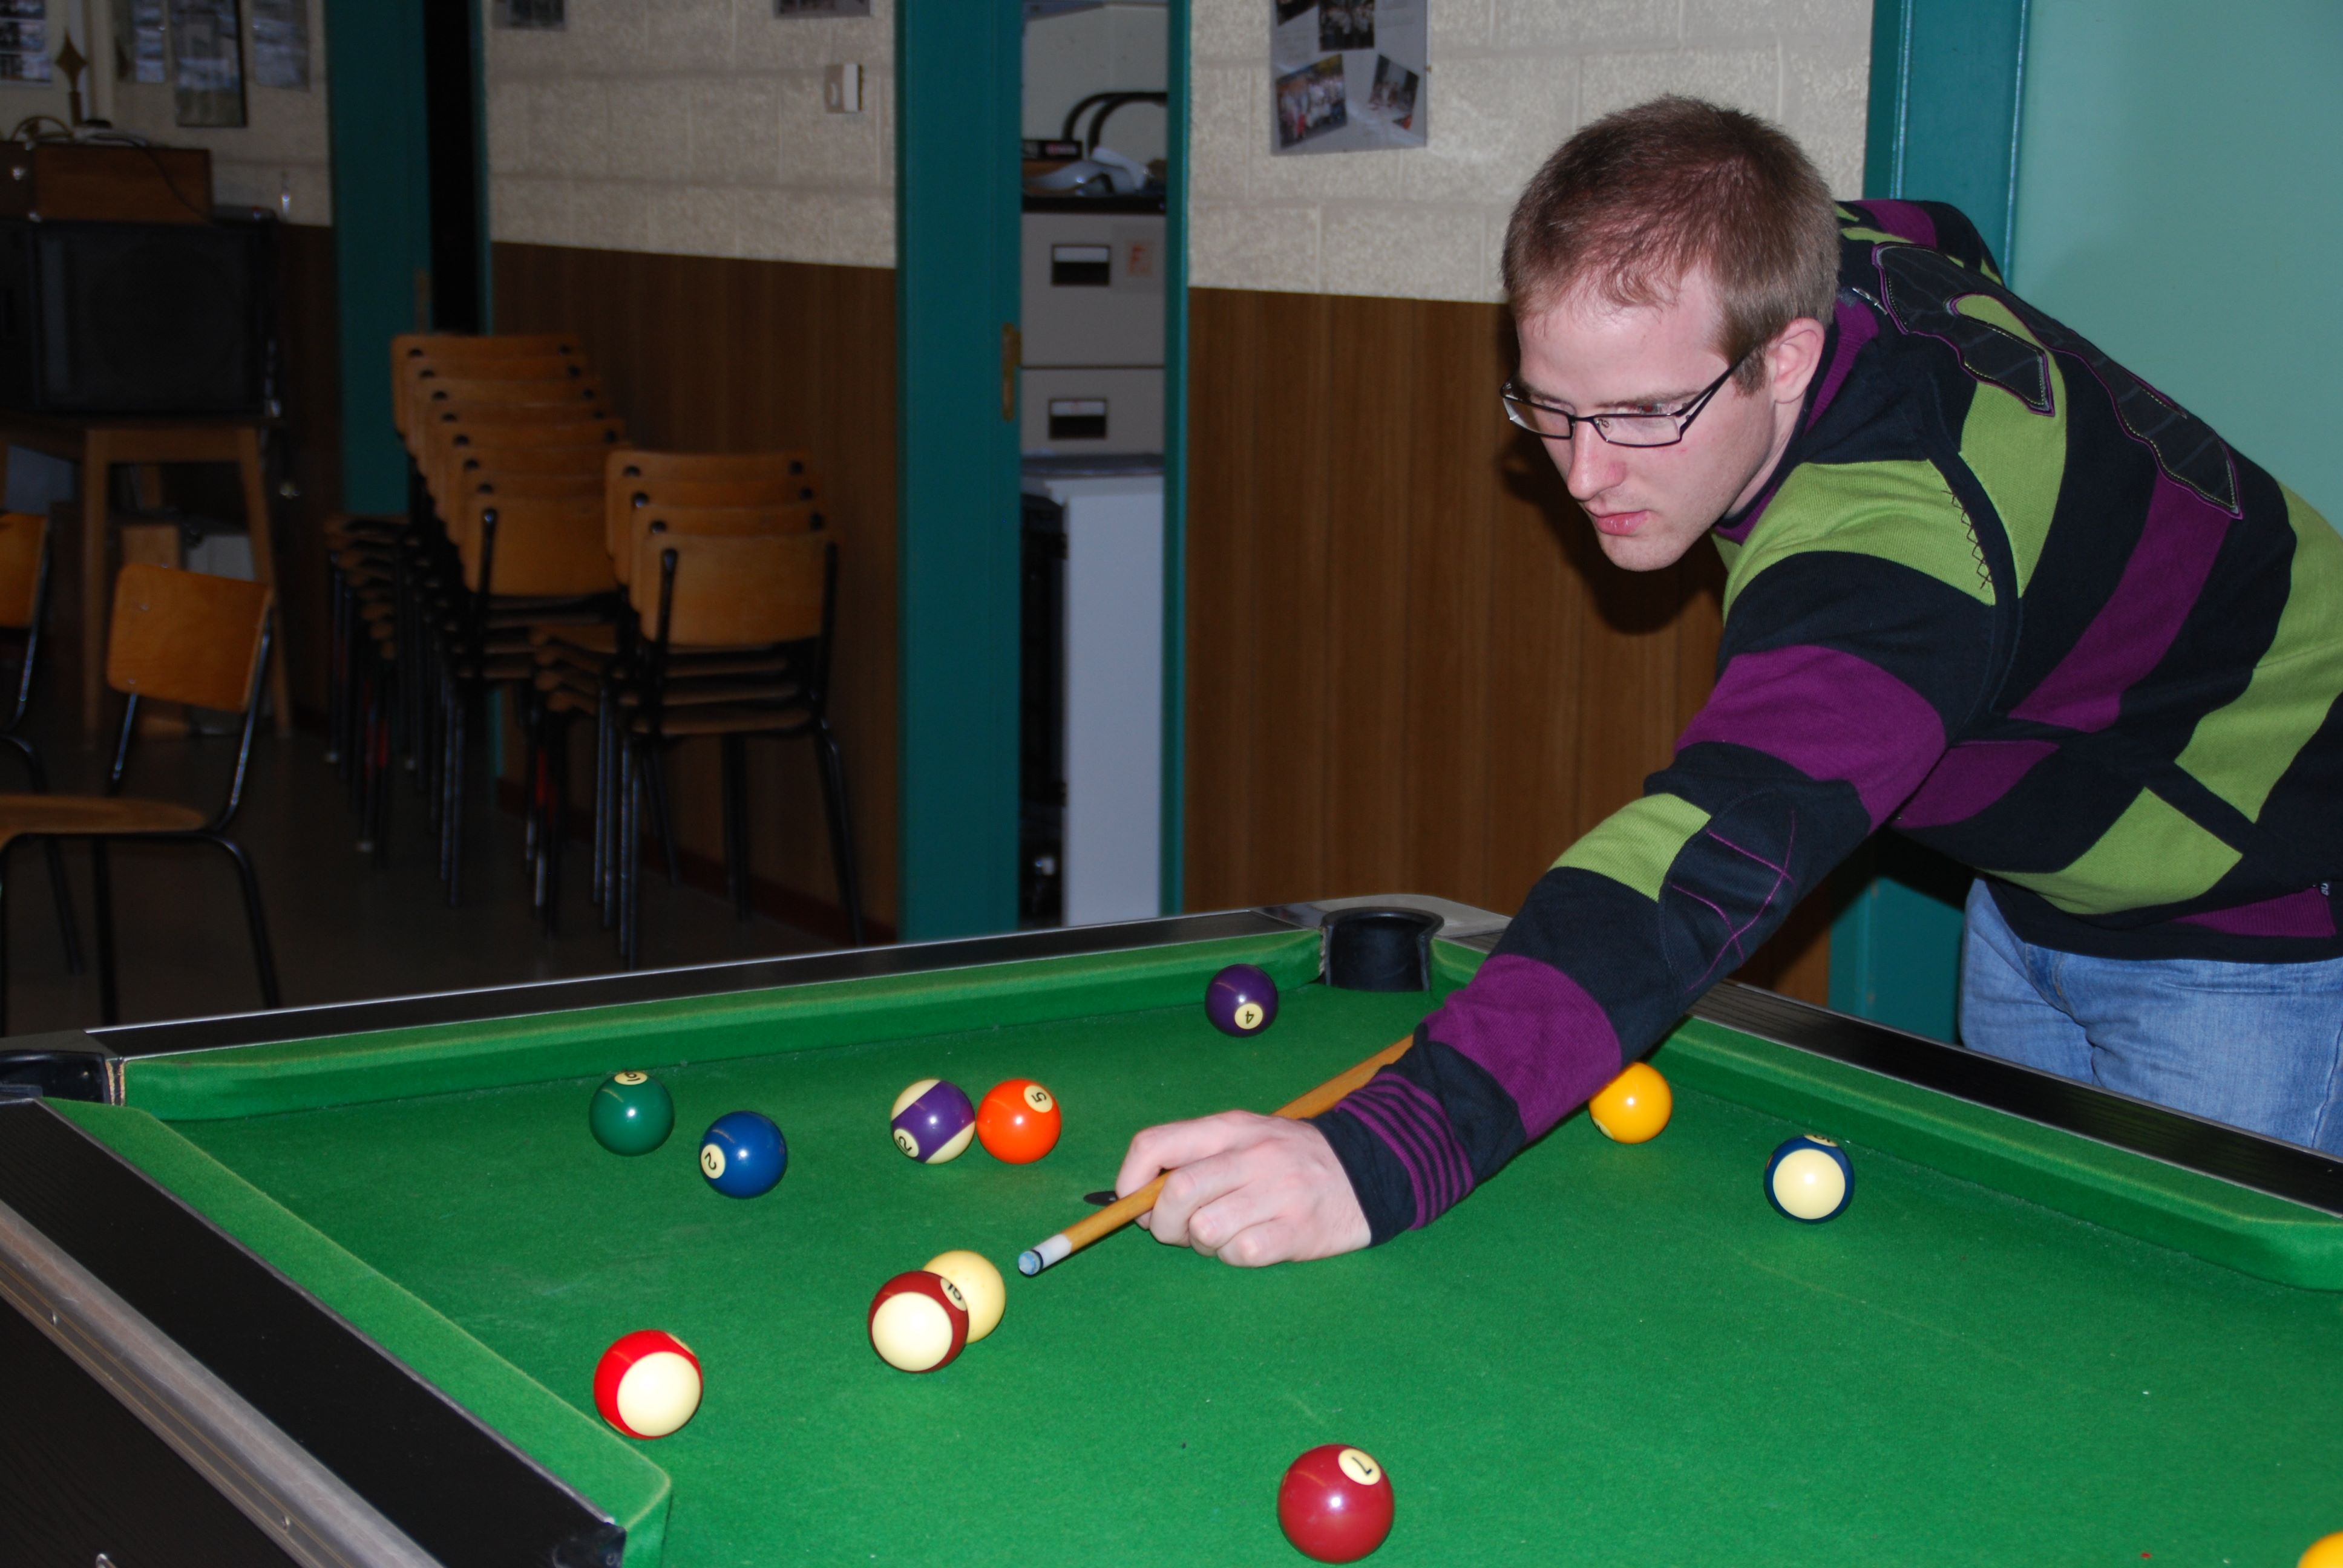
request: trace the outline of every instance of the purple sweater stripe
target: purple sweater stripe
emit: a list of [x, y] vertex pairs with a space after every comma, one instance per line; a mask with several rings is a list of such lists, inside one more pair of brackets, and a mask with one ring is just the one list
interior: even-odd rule
[[1859, 204], [1859, 210], [1871, 217], [1871, 226], [1923, 246], [1934, 247], [1937, 242], [1935, 222], [1925, 209], [1913, 203], [1888, 199], [1870, 199]]
[[1425, 1021], [1427, 1034], [1483, 1067], [1515, 1102], [1527, 1138], [1534, 1140], [1551, 1129], [1621, 1070], [1621, 1046], [1614, 1029], [1599, 1003], [1572, 979], [1546, 963], [1515, 954], [1499, 954], [1485, 961], [1471, 983], [1454, 994]]
[[1442, 1171], [1453, 1190], [1452, 1203], [1473, 1185], [1470, 1164], [1449, 1123], [1444, 1108], [1430, 1093], [1403, 1075], [1388, 1071], [1364, 1088], [1366, 1091], [1412, 1114], [1432, 1142]]
[[2316, 888], [2295, 893], [2252, 904], [2180, 918], [2174, 923], [2197, 926], [2229, 934], [2247, 937], [2294, 937], [2331, 938], [2338, 933], [2328, 896]]
[[1470, 1173], [1460, 1147], [1446, 1124], [1444, 1113], [1413, 1088], [1388, 1071], [1346, 1098], [1341, 1108], [1375, 1133], [1392, 1150], [1407, 1171], [1415, 1201], [1414, 1227], [1423, 1226], [1457, 1202], [1471, 1188]]
[[1809, 419], [1817, 418], [1825, 411], [1851, 372], [1860, 350], [1878, 335], [1878, 320], [1868, 311], [1842, 300], [1836, 307], [1835, 314], [1838, 332], [1835, 350], [1822, 384], [1813, 402]]
[[1854, 655], [1828, 648], [1803, 645], [1735, 657], [1728, 663], [1707, 704], [1677, 742], [1679, 751], [1704, 741], [1734, 743], [1765, 752], [1816, 780], [1844, 780], [1854, 785], [1875, 829], [1916, 789], [1945, 751], [1943, 720], [1926, 699], [1880, 667]]
[[1925, 828], [1967, 820], [2000, 800], [2038, 763], [2059, 749], [2054, 742], [2030, 740], [1966, 742], [1952, 748], [1927, 776], [1911, 799], [1895, 815], [1894, 825], [1899, 828]]
[[2201, 594], [2231, 522], [2223, 509], [2171, 479], [2158, 477], [2139, 539], [2111, 596], [2074, 646], [2046, 678], [2012, 712], [2013, 717], [2092, 733], [2115, 724], [2125, 691], [2147, 676], [2164, 657]]

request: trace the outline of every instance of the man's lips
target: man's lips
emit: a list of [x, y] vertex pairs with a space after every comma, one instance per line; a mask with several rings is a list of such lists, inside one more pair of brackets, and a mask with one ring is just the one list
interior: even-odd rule
[[1647, 509], [1606, 512], [1589, 510], [1587, 516], [1600, 533], [1615, 537], [1633, 536], [1651, 516]]

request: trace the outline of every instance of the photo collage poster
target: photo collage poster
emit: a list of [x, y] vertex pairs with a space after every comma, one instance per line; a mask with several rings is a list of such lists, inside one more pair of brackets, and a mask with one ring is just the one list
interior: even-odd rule
[[165, 0], [114, 0], [113, 26], [116, 79], [146, 85], [159, 85], [167, 81], [167, 35]]
[[46, 0], [0, 0], [0, 81], [43, 83], [52, 79], [48, 49]]
[[1427, 143], [1427, 0], [1263, 0], [1272, 12], [1272, 152], [1281, 156], [1424, 146]]
[[240, 6], [237, 0], [170, 0], [169, 28], [176, 126], [194, 127], [240, 127], [247, 125], [241, 48]]

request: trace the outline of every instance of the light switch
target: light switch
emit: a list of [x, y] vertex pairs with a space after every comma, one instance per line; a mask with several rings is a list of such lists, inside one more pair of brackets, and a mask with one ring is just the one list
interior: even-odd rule
[[858, 64], [836, 64], [826, 67], [824, 87], [825, 112], [834, 114], [860, 114], [862, 110], [862, 67]]

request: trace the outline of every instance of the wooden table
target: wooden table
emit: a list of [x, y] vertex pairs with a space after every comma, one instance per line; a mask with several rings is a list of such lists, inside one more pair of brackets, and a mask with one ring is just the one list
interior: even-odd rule
[[[106, 727], [105, 667], [113, 579], [108, 568], [111, 518], [108, 476], [116, 464], [231, 463], [239, 467], [256, 578], [277, 588], [271, 514], [265, 486], [259, 419], [146, 419], [55, 417], [0, 410], [0, 488], [5, 488], [7, 446], [19, 446], [80, 464], [82, 588], [82, 719], [85, 738], [94, 743]], [[279, 594], [278, 635], [273, 641], [268, 677], [277, 734], [290, 734], [292, 712], [282, 638], [283, 610]]]

